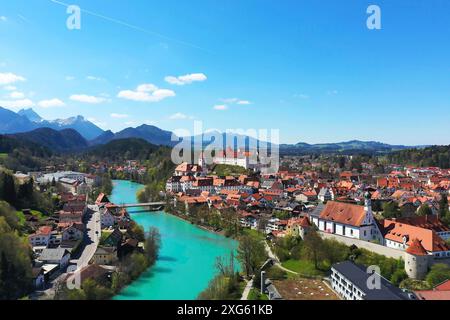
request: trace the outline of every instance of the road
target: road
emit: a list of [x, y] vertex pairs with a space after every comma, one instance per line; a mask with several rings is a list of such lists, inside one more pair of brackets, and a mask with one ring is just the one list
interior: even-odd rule
[[98, 210], [98, 206], [93, 205], [89, 205], [90, 213], [87, 218], [85, 233], [83, 242], [84, 248], [80, 256], [76, 261], [77, 267], [78, 270], [88, 266], [89, 262], [92, 258], [97, 249], [100, 240], [101, 234], [101, 230], [100, 213]]
[[[86, 225], [85, 232], [82, 244], [82, 250], [78, 258], [71, 260], [71, 264], [76, 266], [76, 270], [71, 270], [71, 272], [78, 271], [87, 266], [92, 258], [97, 249], [101, 235], [101, 230], [100, 213], [98, 210], [98, 206], [93, 205], [89, 205], [90, 212], [88, 214], [86, 218]], [[38, 290], [29, 296], [32, 300], [37, 299], [53, 299], [55, 295], [55, 291], [58, 283], [67, 277], [67, 273], [71, 267], [69, 266], [68, 271], [58, 272], [50, 282], [46, 285], [46, 289], [42, 290]]]

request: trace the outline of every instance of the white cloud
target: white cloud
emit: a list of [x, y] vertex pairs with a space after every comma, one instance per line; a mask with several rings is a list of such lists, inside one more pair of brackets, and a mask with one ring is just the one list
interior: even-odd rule
[[4, 22], [6, 22], [8, 20], [6, 16], [0, 16], [0, 20]]
[[157, 102], [169, 97], [173, 97], [176, 95], [174, 91], [166, 89], [160, 89], [156, 86], [152, 84], [141, 84], [134, 90], [123, 90], [118, 93], [117, 97], [125, 99], [134, 101], [147, 102]]
[[339, 93], [338, 90], [330, 90], [332, 91], [328, 91], [327, 94], [330, 95], [337, 95]]
[[165, 77], [165, 81], [171, 84], [175, 85], [179, 85], [181, 86], [195, 82], [202, 82], [207, 80], [207, 76], [205, 74], [201, 73], [195, 73], [193, 74], [189, 74], [181, 76], [176, 77], [172, 76], [169, 76]]
[[134, 122], [132, 121], [127, 121], [126, 123], [125, 121], [125, 125], [130, 126], [134, 125]]
[[101, 97], [91, 96], [83, 94], [77, 94], [70, 96], [70, 99], [74, 101], [91, 104], [99, 104], [104, 102], [108, 100], [106, 99]]
[[4, 89], [5, 90], [10, 91], [14, 91], [18, 89], [14, 86], [8, 85], [9, 86], [5, 86]]
[[128, 118], [130, 116], [126, 114], [111, 113], [113, 114], [109, 115], [113, 118], [120, 119]]
[[294, 97], [297, 98], [305, 99], [309, 99], [309, 96], [305, 94], [301, 94], [303, 93], [299, 94], [294, 94]]
[[253, 104], [248, 100], [244, 100], [237, 98], [229, 98], [225, 99], [219, 99], [226, 104], [231, 104], [244, 105], [248, 105]]
[[145, 120], [143, 123], [147, 125], [155, 125], [158, 123], [156, 121], [152, 120]]
[[158, 88], [158, 87], [152, 84], [142, 84], [137, 87], [137, 91], [142, 92], [153, 92], [159, 89]]
[[105, 79], [100, 77], [90, 75], [86, 77], [87, 80], [96, 81], [102, 81]]
[[28, 108], [34, 106], [34, 103], [29, 99], [25, 99], [21, 100], [6, 100], [0, 101], [0, 106], [10, 109], [15, 109]]
[[55, 98], [52, 99], [39, 101], [38, 104], [38, 106], [42, 108], [46, 108], [61, 107], [65, 106], [65, 104], [62, 100]]
[[176, 113], [172, 115], [169, 118], [169, 119], [174, 120], [182, 120], [191, 119], [191, 120], [195, 118], [193, 116], [189, 116], [185, 114], [181, 113]]
[[220, 99], [222, 102], [232, 104], [236, 103], [236, 102], [240, 100], [237, 98], [227, 98], [225, 99]]
[[65, 79], [67, 81], [71, 81], [75, 80], [75, 77], [73, 76], [66, 76]]
[[8, 73], [0, 73], [0, 85], [5, 85], [21, 81], [26, 81], [25, 77], [19, 76], [10, 72]]
[[12, 91], [14, 92], [11, 92], [9, 96], [11, 97], [9, 98], [16, 99], [24, 99], [25, 96], [24, 93], [16, 91]]
[[213, 107], [215, 110], [223, 111], [228, 109], [228, 106], [226, 105], [217, 105]]

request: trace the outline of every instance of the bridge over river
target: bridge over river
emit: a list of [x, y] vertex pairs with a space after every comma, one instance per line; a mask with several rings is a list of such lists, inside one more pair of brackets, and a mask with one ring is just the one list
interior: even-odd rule
[[157, 211], [163, 209], [166, 203], [164, 202], [150, 202], [146, 203], [137, 203], [123, 204], [117, 205], [121, 208], [127, 209], [130, 208], [142, 208], [147, 209], [150, 211]]

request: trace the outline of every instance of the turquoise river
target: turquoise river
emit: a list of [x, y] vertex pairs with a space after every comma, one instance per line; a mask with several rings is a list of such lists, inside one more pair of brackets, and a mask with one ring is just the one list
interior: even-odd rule
[[[197, 298], [198, 294], [206, 288], [209, 282], [216, 274], [215, 265], [216, 258], [220, 256], [229, 257], [230, 251], [237, 249], [237, 242], [231, 239], [201, 229], [181, 219], [163, 212], [136, 212], [130, 211], [132, 218], [147, 230], [151, 227], [159, 228], [162, 240], [160, 256], [156, 264], [136, 281], [124, 289], [115, 299], [120, 300], [192, 300]], [[137, 202], [136, 194], [143, 186], [139, 184], [127, 181], [118, 181], [113, 181], [114, 188], [110, 200], [117, 204]]]

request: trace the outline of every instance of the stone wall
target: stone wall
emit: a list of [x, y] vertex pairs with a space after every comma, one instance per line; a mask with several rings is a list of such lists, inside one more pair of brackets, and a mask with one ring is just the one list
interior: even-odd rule
[[320, 235], [325, 239], [333, 239], [348, 246], [356, 245], [358, 248], [362, 248], [384, 256], [391, 258], [397, 259], [402, 258], [404, 261], [404, 255], [405, 255], [404, 251], [386, 247], [378, 244], [357, 239], [344, 237], [339, 235], [320, 232]]

